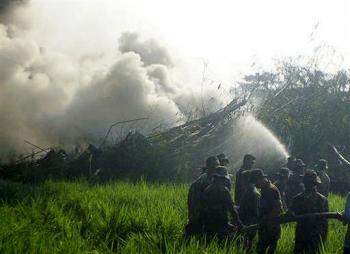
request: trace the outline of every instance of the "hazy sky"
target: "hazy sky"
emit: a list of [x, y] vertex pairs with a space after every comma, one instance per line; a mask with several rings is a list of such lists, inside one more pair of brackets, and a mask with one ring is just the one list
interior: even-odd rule
[[200, 62], [201, 57], [209, 62], [210, 71], [218, 78], [227, 81], [239, 73], [248, 69], [254, 61], [258, 67], [270, 64], [275, 59], [302, 54], [311, 55], [314, 48], [320, 45], [327, 45], [334, 46], [339, 54], [344, 55], [344, 65], [349, 66], [350, 46], [350, 5], [347, 0], [233, 0], [199, 1], [179, 0], [175, 1], [157, 0], [138, 1], [134, 0], [33, 0], [37, 19], [35, 23], [40, 34], [43, 30], [50, 35], [40, 38], [50, 45], [59, 49], [70, 50], [75, 54], [77, 46], [92, 51], [112, 52], [117, 46], [117, 40], [122, 31], [132, 31], [139, 32], [145, 37], [153, 37], [159, 40], [184, 61]]

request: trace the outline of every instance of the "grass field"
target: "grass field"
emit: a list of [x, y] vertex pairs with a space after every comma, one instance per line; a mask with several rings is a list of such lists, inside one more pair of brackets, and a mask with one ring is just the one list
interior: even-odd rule
[[[215, 242], [205, 245], [193, 239], [189, 243], [182, 238], [183, 228], [187, 218], [186, 200], [188, 185], [160, 185], [148, 184], [143, 182], [136, 184], [121, 182], [97, 186], [93, 186], [83, 181], [74, 183], [58, 182], [48, 182], [36, 187], [25, 186], [18, 184], [0, 183], [0, 197], [3, 201], [0, 205], [0, 253], [243, 253], [240, 249], [231, 244], [219, 244]], [[324, 253], [341, 253], [346, 227], [336, 221], [331, 221], [328, 241], [324, 247]], [[294, 237], [294, 225], [284, 225], [282, 236], [279, 242], [277, 253], [292, 253]], [[343, 209], [344, 199], [333, 194], [330, 198], [331, 211], [339, 211]]]

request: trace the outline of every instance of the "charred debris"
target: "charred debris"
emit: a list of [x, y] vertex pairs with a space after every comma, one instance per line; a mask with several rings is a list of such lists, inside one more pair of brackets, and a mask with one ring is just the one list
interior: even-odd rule
[[85, 150], [81, 152], [69, 153], [59, 148], [44, 149], [27, 141], [34, 149], [32, 153], [24, 156], [17, 160], [0, 165], [0, 179], [29, 183], [37, 183], [49, 179], [71, 179], [86, 178], [95, 182], [101, 182], [120, 179], [136, 180], [145, 179], [149, 181], [189, 181], [199, 172], [198, 165], [202, 164], [203, 159], [209, 155], [221, 152], [220, 147], [225, 140], [225, 135], [232, 127], [233, 121], [245, 111], [247, 99], [234, 99], [225, 107], [213, 113], [201, 118], [161, 132], [154, 132], [147, 136], [135, 131], [128, 133], [123, 140], [111, 146], [104, 146], [104, 140], [99, 147], [89, 144]]

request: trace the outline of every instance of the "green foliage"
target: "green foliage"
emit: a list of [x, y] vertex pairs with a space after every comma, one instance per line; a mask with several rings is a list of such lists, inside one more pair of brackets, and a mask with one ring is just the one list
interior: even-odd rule
[[[36, 187], [18, 184], [1, 184], [0, 191], [1, 195], [0, 216], [0, 253], [147, 253], [243, 253], [241, 249], [230, 243], [219, 244], [215, 241], [209, 244], [193, 239], [185, 241], [183, 237], [183, 227], [187, 220], [186, 200], [188, 185], [156, 184], [119, 182], [102, 185], [91, 185], [84, 181], [70, 183], [66, 182], [54, 182], [50, 181]], [[341, 253], [346, 227], [335, 221], [331, 221], [329, 237], [323, 253]], [[283, 234], [280, 240], [277, 253], [291, 253], [293, 247], [294, 225], [290, 224], [283, 227]], [[330, 198], [331, 210], [342, 210], [344, 203], [344, 198], [332, 194]]]
[[281, 63], [275, 72], [266, 72], [258, 73], [254, 75], [246, 76], [242, 86], [249, 90], [252, 87], [259, 87], [256, 91], [256, 96], [258, 100], [263, 101], [257, 111], [258, 117], [280, 137], [285, 144], [289, 144], [291, 149], [291, 153], [302, 158], [308, 162], [312, 163], [321, 157], [327, 157], [328, 153], [327, 143], [346, 145], [350, 139], [350, 98], [349, 94], [350, 76], [350, 72], [346, 70], [342, 70], [335, 73], [325, 73], [315, 68], [302, 65], [290, 61]]

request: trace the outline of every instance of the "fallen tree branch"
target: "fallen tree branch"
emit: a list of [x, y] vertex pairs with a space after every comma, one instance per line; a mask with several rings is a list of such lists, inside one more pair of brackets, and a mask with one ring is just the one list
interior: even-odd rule
[[28, 158], [32, 157], [32, 156], [45, 152], [49, 152], [47, 151], [51, 150], [51, 148], [46, 148], [48, 149], [41, 150], [34, 153], [32, 153], [23, 157], [16, 161], [15, 162], [15, 163], [19, 163], [27, 159]]
[[106, 134], [99, 147], [103, 146], [105, 142], [113, 127], [115, 127], [117, 125], [127, 123], [139, 121], [144, 120], [150, 119], [147, 117], [144, 118], [140, 118], [129, 120], [117, 122], [111, 125], [110, 126]]
[[329, 144], [332, 149], [340, 161], [346, 165], [346, 166], [350, 168], [350, 162], [342, 155], [340, 153], [334, 145]]
[[42, 151], [43, 152], [47, 150], [48, 149], [44, 149], [26, 140], [24, 140], [24, 142]]

